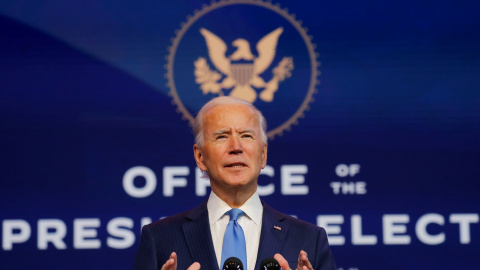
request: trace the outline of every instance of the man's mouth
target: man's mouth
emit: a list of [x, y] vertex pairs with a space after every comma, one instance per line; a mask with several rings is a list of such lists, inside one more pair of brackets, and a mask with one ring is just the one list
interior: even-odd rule
[[233, 164], [229, 164], [225, 167], [232, 168], [238, 168], [247, 167], [246, 164], [242, 163], [231, 163]]

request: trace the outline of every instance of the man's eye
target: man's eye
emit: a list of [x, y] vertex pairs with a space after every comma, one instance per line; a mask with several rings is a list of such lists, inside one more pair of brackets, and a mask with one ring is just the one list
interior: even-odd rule
[[252, 138], [254, 137], [250, 134], [245, 134], [241, 137], [246, 138]]
[[218, 137], [217, 135], [217, 140], [219, 139], [223, 139], [227, 137], [224, 135], [219, 135]]

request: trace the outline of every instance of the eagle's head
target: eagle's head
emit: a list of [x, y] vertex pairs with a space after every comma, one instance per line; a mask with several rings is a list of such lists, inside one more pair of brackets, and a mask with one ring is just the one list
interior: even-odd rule
[[232, 60], [252, 60], [255, 58], [250, 49], [250, 45], [248, 41], [244, 39], [237, 39], [233, 41], [232, 45], [238, 49], [230, 56], [231, 61]]

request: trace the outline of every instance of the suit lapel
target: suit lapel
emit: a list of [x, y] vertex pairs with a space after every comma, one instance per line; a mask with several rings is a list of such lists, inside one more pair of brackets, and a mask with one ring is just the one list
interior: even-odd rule
[[283, 248], [287, 234], [289, 229], [287, 225], [284, 221], [284, 215], [276, 211], [262, 201], [263, 207], [264, 205], [261, 233], [259, 247], [255, 269], [259, 269], [259, 265], [262, 260], [269, 257], [273, 257], [277, 253], [282, 253]]
[[193, 260], [200, 263], [202, 269], [214, 269], [219, 270], [216, 258], [211, 235], [206, 201], [197, 208], [193, 209], [185, 218], [187, 219], [182, 226], [186, 241]]

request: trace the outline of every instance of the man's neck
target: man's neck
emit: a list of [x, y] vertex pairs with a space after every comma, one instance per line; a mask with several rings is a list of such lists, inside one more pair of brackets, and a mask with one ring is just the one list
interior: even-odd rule
[[256, 189], [252, 191], [249, 191], [241, 189], [232, 189], [227, 192], [220, 192], [214, 188], [212, 186], [212, 192], [213, 192], [222, 200], [226, 203], [232, 208], [238, 208], [240, 207], [255, 193]]

